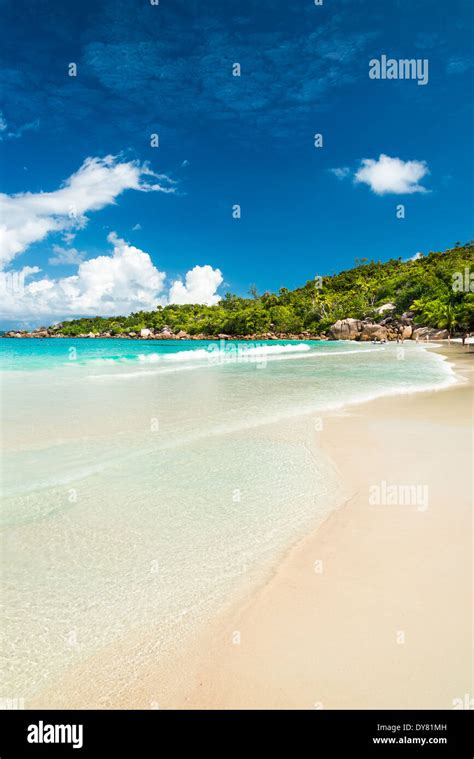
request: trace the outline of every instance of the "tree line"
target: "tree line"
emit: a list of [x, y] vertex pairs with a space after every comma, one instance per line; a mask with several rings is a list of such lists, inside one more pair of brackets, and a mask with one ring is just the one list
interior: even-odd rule
[[392, 259], [385, 263], [357, 259], [355, 268], [333, 275], [310, 280], [303, 286], [291, 291], [283, 287], [277, 293], [265, 292], [261, 294], [252, 286], [248, 297], [240, 297], [228, 291], [217, 305], [176, 305], [158, 306], [154, 311], [139, 311], [126, 316], [83, 318], [66, 321], [55, 327], [63, 334], [71, 336], [92, 332], [119, 335], [147, 328], [157, 331], [167, 328], [174, 333], [183, 331], [191, 335], [215, 336], [223, 333], [231, 336], [275, 333], [295, 334], [306, 332], [316, 335], [323, 334], [336, 320], [347, 318], [382, 320], [388, 313], [379, 314], [377, 308], [389, 302], [395, 307], [390, 316], [397, 318], [411, 311], [416, 323], [436, 328], [447, 329], [451, 332], [474, 332], [474, 268], [471, 274], [474, 256], [474, 241], [462, 245], [458, 243], [449, 250], [430, 253], [412, 260]]

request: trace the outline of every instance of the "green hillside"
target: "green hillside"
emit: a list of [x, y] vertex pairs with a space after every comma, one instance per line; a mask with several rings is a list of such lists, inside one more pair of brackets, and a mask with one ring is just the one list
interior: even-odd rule
[[377, 314], [376, 308], [390, 301], [396, 308], [391, 314], [396, 317], [408, 311], [415, 312], [415, 322], [432, 327], [465, 332], [474, 330], [474, 242], [470, 243], [442, 252], [434, 252], [411, 261], [393, 260], [384, 263], [360, 260], [354, 268], [335, 275], [308, 281], [303, 287], [290, 291], [283, 287], [276, 293], [265, 292], [259, 296], [254, 290], [249, 298], [242, 298], [228, 292], [216, 306], [190, 305], [171, 305], [148, 312], [139, 312], [126, 316], [85, 318], [64, 322], [58, 329], [63, 335], [74, 336], [90, 332], [117, 335], [148, 328], [159, 331], [167, 326], [174, 334], [183, 331], [191, 335], [199, 334], [213, 336], [220, 334], [235, 335], [263, 334], [268, 332], [294, 334], [306, 331], [314, 335], [324, 333], [336, 320], [350, 317], [360, 319], [369, 317], [379, 322], [384, 316]]

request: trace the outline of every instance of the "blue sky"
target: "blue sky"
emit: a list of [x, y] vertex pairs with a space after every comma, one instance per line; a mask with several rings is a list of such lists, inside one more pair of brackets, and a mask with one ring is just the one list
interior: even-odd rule
[[[0, 249], [8, 289], [0, 316], [3, 324], [36, 324], [74, 315], [123, 312], [167, 302], [215, 302], [227, 289], [245, 295], [252, 283], [261, 291], [298, 286], [310, 278], [352, 267], [355, 258], [386, 260], [445, 248], [472, 238], [472, 45], [470, 41], [471, 0], [452, 0], [448, 5], [431, 0], [324, 0], [320, 7], [311, 0], [225, 0], [161, 0], [157, 7], [148, 0], [124, 0], [65, 3], [61, 0], [0, 0], [1, 27], [0, 224], [7, 228]], [[368, 61], [382, 57], [428, 60], [429, 79], [423, 86], [415, 79], [370, 79]], [[22, 290], [11, 286], [11, 272], [23, 272]], [[323, 134], [323, 147], [314, 147], [314, 134]], [[241, 206], [241, 219], [232, 218], [233, 205]], [[159, 147], [150, 147], [151, 134], [159, 134]], [[65, 207], [78, 199], [72, 219]], [[77, 76], [68, 76], [70, 62], [77, 64]], [[405, 218], [397, 218], [397, 205], [405, 205]], [[240, 76], [233, 76], [234, 63], [240, 63]]]

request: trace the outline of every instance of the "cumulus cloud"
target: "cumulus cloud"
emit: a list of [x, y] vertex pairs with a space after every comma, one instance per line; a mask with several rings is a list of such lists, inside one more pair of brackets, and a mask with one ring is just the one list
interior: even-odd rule
[[427, 189], [418, 182], [430, 172], [425, 161], [410, 160], [405, 162], [399, 158], [392, 158], [382, 153], [378, 160], [370, 159], [363, 159], [360, 167], [353, 178], [356, 183], [365, 183], [377, 194], [401, 194], [426, 193]]
[[180, 281], [173, 282], [168, 298], [165, 286], [166, 274], [155, 267], [149, 254], [118, 237], [114, 231], [107, 238], [112, 247], [111, 255], [103, 255], [80, 262], [75, 275], [55, 279], [47, 277], [30, 281], [32, 275], [42, 271], [37, 267], [25, 267], [18, 273], [4, 273], [0, 282], [2, 294], [1, 318], [27, 320], [40, 319], [50, 322], [54, 319], [78, 316], [110, 316], [129, 313], [139, 310], [153, 310], [158, 304], [177, 303], [217, 303], [221, 297], [215, 292], [222, 281], [222, 273], [208, 265], [195, 267], [185, 275], [185, 285]]
[[173, 192], [172, 182], [165, 176], [156, 174], [145, 164], [141, 164], [137, 161], [120, 161], [118, 157], [109, 155], [104, 158], [88, 158], [76, 173], [69, 177], [59, 189], [51, 192], [32, 193], [26, 192], [10, 196], [0, 192], [0, 267], [4, 267], [30, 245], [43, 239], [52, 232], [67, 232], [73, 229], [83, 228], [87, 222], [86, 213], [99, 210], [115, 202], [117, 197], [127, 189], [150, 191]]
[[148, 253], [128, 244], [113, 232], [107, 237], [113, 247], [112, 254], [100, 256], [79, 263], [76, 275], [55, 279], [47, 277], [28, 282], [29, 275], [40, 271], [36, 266], [34, 272], [22, 270], [24, 280], [15, 290], [14, 283], [9, 293], [8, 283], [5, 288], [1, 317], [10, 318], [15, 316], [28, 317], [61, 317], [79, 315], [88, 316], [121, 314], [141, 309], [153, 309], [160, 301], [166, 275], [154, 266]]
[[185, 283], [179, 280], [173, 282], [169, 294], [169, 302], [176, 304], [188, 304], [197, 303], [209, 305], [214, 305], [220, 300], [220, 296], [215, 292], [224, 280], [220, 269], [214, 269], [208, 265], [201, 266], [197, 265], [185, 275]]
[[[50, 322], [54, 319], [83, 316], [128, 314], [133, 311], [154, 309], [158, 304], [177, 303], [217, 303], [221, 297], [216, 292], [223, 279], [221, 272], [208, 265], [196, 266], [185, 275], [184, 280], [174, 281], [167, 295], [166, 274], [155, 266], [149, 254], [118, 237], [114, 231], [106, 238], [112, 247], [111, 253], [87, 259], [87, 254], [70, 245], [77, 231], [87, 223], [87, 213], [115, 203], [118, 196], [126, 190], [174, 192], [173, 182], [163, 175], [156, 174], [145, 164], [134, 161], [124, 162], [113, 156], [102, 158], [89, 158], [57, 191], [40, 193], [23, 193], [11, 196], [0, 194], [0, 288], [2, 296], [0, 315], [3, 319], [31, 320], [36, 318]], [[74, 275], [56, 278], [47, 273], [38, 278], [41, 268], [28, 266], [16, 271], [11, 268], [12, 260], [31, 245], [58, 231], [66, 245], [54, 244], [48, 263], [52, 266], [78, 266]], [[133, 229], [141, 229], [139, 223]]]
[[53, 245], [53, 253], [56, 254], [48, 259], [48, 264], [53, 266], [64, 265], [73, 265], [81, 263], [86, 257], [86, 253], [73, 248], [68, 248], [57, 245]]

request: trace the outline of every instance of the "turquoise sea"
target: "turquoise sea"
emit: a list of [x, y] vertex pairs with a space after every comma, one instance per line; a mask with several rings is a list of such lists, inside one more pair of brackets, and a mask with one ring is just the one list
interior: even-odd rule
[[443, 387], [455, 381], [449, 364], [426, 347], [410, 343], [379, 345], [338, 342], [308, 342], [274, 341], [265, 343], [43, 339], [4, 339], [0, 340], [2, 433], [2, 492], [3, 657], [1, 696], [29, 700], [61, 680], [69, 669], [134, 631], [152, 628], [160, 632], [155, 644], [136, 656], [165, 656], [240, 593], [264, 579], [291, 545], [341, 503], [344, 494], [337, 471], [320, 446], [326, 415], [377, 396]]

